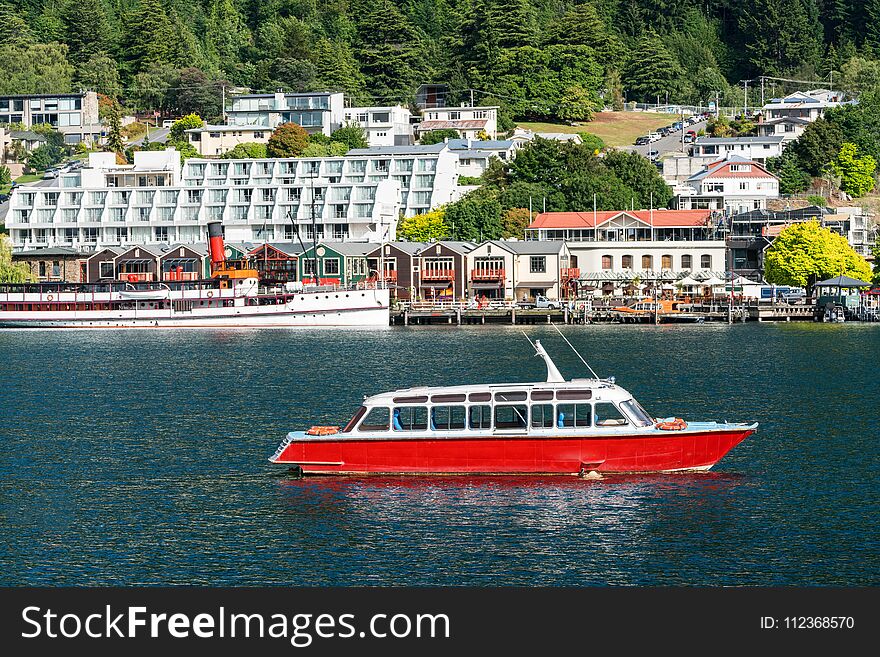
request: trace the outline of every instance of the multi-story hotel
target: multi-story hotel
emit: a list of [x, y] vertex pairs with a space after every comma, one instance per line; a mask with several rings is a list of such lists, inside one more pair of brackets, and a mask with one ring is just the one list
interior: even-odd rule
[[102, 134], [102, 128], [100, 124], [97, 95], [93, 90], [78, 93], [62, 94], [9, 95], [0, 96], [0, 124], [23, 124], [26, 130], [36, 125], [48, 124], [64, 135], [65, 143], [73, 145], [83, 142], [92, 143], [99, 141]]
[[67, 246], [90, 250], [106, 246], [155, 243], [190, 243], [204, 240], [207, 221], [222, 220], [228, 241], [257, 242], [297, 239], [297, 233], [305, 239], [393, 241], [398, 217], [418, 214], [458, 198], [457, 171], [458, 156], [443, 143], [430, 147], [394, 147], [342, 157], [244, 160], [211, 160], [191, 158], [182, 164], [177, 150], [135, 152], [134, 165], [116, 166], [114, 153], [92, 153], [88, 167], [56, 179], [53, 187], [20, 186], [12, 194], [5, 222], [16, 250], [47, 246]]

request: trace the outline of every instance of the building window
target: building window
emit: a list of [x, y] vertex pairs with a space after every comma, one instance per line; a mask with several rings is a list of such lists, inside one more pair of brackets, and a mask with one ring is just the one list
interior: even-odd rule
[[742, 191], [747, 191], [749, 187], [749, 183], [747, 182], [740, 182], [739, 185], [739, 189]]
[[114, 262], [100, 262], [99, 265], [99, 278], [114, 278]]
[[603, 255], [601, 260], [602, 264], [602, 270], [609, 270], [613, 269], [613, 255]]
[[673, 255], [661, 255], [661, 269], [668, 270], [673, 269]]
[[45, 261], [41, 261], [37, 264], [39, 264], [39, 277], [44, 278], [46, 277], [46, 273], [47, 269]]
[[530, 256], [530, 273], [546, 273], [546, 256]]
[[641, 261], [643, 270], [649, 270], [653, 269], [653, 257], [649, 255], [643, 255]]
[[633, 269], [633, 255], [623, 255], [622, 258], [621, 265], [623, 269]]
[[325, 275], [339, 275], [340, 267], [338, 259], [334, 258], [328, 258], [323, 261], [323, 269]]
[[708, 254], [701, 255], [701, 268], [707, 270], [711, 270], [712, 266], [712, 256]]

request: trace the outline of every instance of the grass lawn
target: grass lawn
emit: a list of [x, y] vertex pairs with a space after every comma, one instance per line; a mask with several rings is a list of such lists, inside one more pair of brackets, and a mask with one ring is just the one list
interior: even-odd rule
[[518, 123], [519, 126], [538, 132], [582, 133], [587, 132], [600, 137], [609, 147], [632, 145], [636, 138], [660, 127], [671, 124], [679, 119], [679, 115], [642, 112], [600, 112], [594, 114], [593, 120], [578, 126], [573, 126], [566, 124], [542, 123]]
[[42, 175], [38, 174], [25, 174], [15, 179], [15, 182], [22, 184], [42, 180]]

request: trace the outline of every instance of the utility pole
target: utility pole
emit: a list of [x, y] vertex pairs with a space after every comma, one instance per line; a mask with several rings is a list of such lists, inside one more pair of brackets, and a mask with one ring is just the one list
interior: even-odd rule
[[222, 84], [221, 87], [222, 92], [221, 109], [221, 114], [222, 124], [226, 124], [225, 101], [225, 84]]
[[743, 117], [745, 118], [748, 113], [748, 86], [749, 80], [744, 80], [744, 110]]
[[761, 105], [763, 109], [763, 107], [765, 103], [765, 98], [764, 85], [765, 79], [763, 76], [760, 78], [761, 86]]
[[474, 107], [474, 90], [472, 89], [470, 89], [470, 106], [473, 107]]

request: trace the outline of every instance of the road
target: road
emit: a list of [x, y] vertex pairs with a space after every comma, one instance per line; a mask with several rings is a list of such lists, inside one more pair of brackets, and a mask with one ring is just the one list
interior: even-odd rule
[[[167, 139], [170, 129], [171, 128], [158, 128], [156, 129], [151, 129], [149, 133], [149, 138], [150, 142], [164, 143]], [[143, 137], [128, 143], [127, 145], [131, 146], [135, 145], [138, 146], [142, 146], [144, 138]]]
[[[625, 147], [628, 150], [633, 150], [647, 157], [648, 150], [657, 150], [662, 158], [665, 153], [678, 152], [682, 152], [682, 131], [677, 131], [667, 136], [663, 137], [659, 140], [646, 145], [636, 146], [633, 145]], [[685, 131], [690, 130], [698, 131], [705, 128], [707, 122], [703, 121], [685, 128]], [[684, 148], [687, 149], [687, 143]]]

